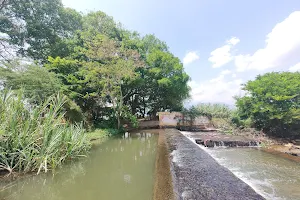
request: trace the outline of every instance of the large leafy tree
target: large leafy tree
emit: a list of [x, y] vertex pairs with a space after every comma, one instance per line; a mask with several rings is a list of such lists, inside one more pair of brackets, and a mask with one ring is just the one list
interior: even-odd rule
[[[139, 115], [144, 116], [149, 115], [155, 116], [158, 111], [171, 110], [181, 110], [183, 100], [188, 97], [189, 89], [187, 85], [189, 78], [185, 72], [179, 59], [169, 52], [168, 46], [153, 35], [146, 35], [142, 38], [138, 33], [126, 30], [111, 17], [100, 11], [90, 13], [82, 15], [71, 9], [64, 8], [60, 0], [49, 1], [45, 0], [5, 0], [0, 4], [1, 13], [0, 42], [5, 46], [14, 47], [19, 55], [29, 57], [41, 64], [46, 68], [34, 68], [32, 74], [38, 73], [51, 75], [55, 74], [56, 79], [58, 78], [61, 84], [61, 90], [80, 107], [89, 122], [94, 124], [106, 118], [116, 118], [120, 127], [120, 120], [126, 116]], [[14, 74], [20, 73], [19, 69], [12, 72]], [[107, 104], [112, 104], [112, 108], [108, 108]], [[32, 87], [33, 92], [38, 88]], [[27, 84], [29, 92], [31, 86]], [[11, 53], [10, 49], [5, 53]]]
[[88, 62], [85, 62], [85, 64], [88, 68], [88, 76], [96, 76], [100, 80], [103, 87], [100, 93], [102, 97], [106, 97], [112, 105], [117, 122], [117, 127], [120, 128], [121, 123], [121, 119], [124, 115], [124, 95], [126, 98], [127, 94], [123, 94], [122, 90], [122, 86], [125, 81], [130, 81], [135, 79], [138, 75], [135, 70], [143, 66], [143, 64], [140, 59], [138, 52], [133, 50], [127, 49], [122, 47], [120, 42], [115, 41], [110, 39], [106, 36], [98, 34], [91, 41], [87, 40], [85, 45], [86, 49], [85, 53], [88, 58]]
[[299, 128], [300, 122], [300, 72], [291, 73], [293, 72], [274, 72], [272, 73], [268, 73], [264, 75], [259, 75], [254, 81], [250, 81], [245, 84], [243, 88], [246, 92], [246, 96], [237, 99], [236, 105], [239, 111], [239, 114], [242, 119], [251, 118], [256, 128], [262, 129], [271, 134], [276, 134], [280, 135], [290, 133]]
[[166, 44], [158, 39], [153, 35], [147, 35], [141, 38], [134, 32], [130, 38], [122, 41], [127, 48], [136, 49], [140, 54], [146, 64], [145, 68], [139, 69], [140, 77], [122, 89], [130, 94], [124, 101], [131, 107], [132, 113], [135, 113], [144, 117], [148, 115], [155, 117], [156, 113], [160, 111], [171, 110], [181, 110], [183, 105], [183, 100], [189, 97], [189, 88], [187, 84], [190, 78], [185, 72], [182, 64], [179, 59], [170, 53]]
[[0, 18], [0, 33], [6, 36], [1, 38], [1, 44], [6, 45], [14, 45], [18, 54], [32, 58], [39, 61], [45, 61], [48, 56], [65, 56], [69, 54], [69, 49], [67, 47], [68, 39], [72, 37], [78, 29], [81, 29], [82, 24], [81, 20], [82, 16], [74, 10], [68, 8], [64, 8], [60, 0], [3, 0], [0, 6], [1, 11]]

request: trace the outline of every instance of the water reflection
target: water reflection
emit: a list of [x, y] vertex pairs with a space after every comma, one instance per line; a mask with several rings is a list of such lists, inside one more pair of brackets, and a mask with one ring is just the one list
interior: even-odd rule
[[39, 199], [48, 200], [58, 200], [62, 199], [66, 200], [97, 199], [127, 199], [129, 200], [152, 199], [154, 176], [157, 139], [157, 135], [143, 133], [135, 134], [126, 133], [122, 137], [111, 139], [102, 144], [95, 147], [89, 157], [79, 162], [72, 163], [60, 170], [56, 171], [54, 175], [50, 174], [44, 174], [37, 176], [29, 176], [9, 182], [4, 182], [0, 180], [0, 200], [35, 200]]

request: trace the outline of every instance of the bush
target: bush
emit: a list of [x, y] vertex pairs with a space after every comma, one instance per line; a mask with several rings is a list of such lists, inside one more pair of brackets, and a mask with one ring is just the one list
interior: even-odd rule
[[199, 111], [196, 107], [192, 106], [192, 107], [188, 109], [184, 109], [182, 112], [184, 116], [183, 121], [184, 119], [183, 124], [185, 124], [186, 122], [189, 123], [190, 126], [193, 126], [195, 119], [199, 116], [203, 115], [203, 113], [199, 112]]
[[90, 146], [84, 130], [81, 125], [76, 125], [68, 124], [64, 118], [64, 114], [61, 111], [66, 99], [59, 95], [51, 97], [43, 104], [39, 106], [32, 107], [24, 100], [21, 92], [16, 94], [10, 91], [2, 91], [0, 94], [0, 170], [4, 170], [10, 173], [15, 171], [22, 172], [36, 171], [38, 174], [42, 171], [46, 172], [59, 166], [65, 161], [71, 159], [80, 157], [85, 155]]
[[300, 72], [291, 73], [293, 72], [274, 72], [272, 73], [268, 73], [264, 75], [259, 75], [254, 81], [250, 81], [245, 84], [243, 88], [247, 94], [243, 97], [237, 98], [236, 105], [238, 109], [238, 116], [243, 120], [250, 119], [253, 123], [254, 127], [258, 129], [263, 129], [266, 133], [283, 136], [288, 136], [286, 135], [298, 132], [299, 135], [300, 121]]
[[216, 118], [220, 118], [227, 119], [231, 117], [232, 113], [232, 109], [230, 109], [227, 105], [223, 104], [219, 104], [215, 103], [216, 104], [206, 103], [201, 103], [203, 104], [198, 104], [197, 107], [198, 111], [203, 115], [212, 117]]
[[245, 128], [251, 128], [253, 126], [253, 122], [252, 122], [251, 118], [240, 119], [242, 118], [239, 115], [238, 111], [235, 111], [232, 113], [231, 122], [236, 128], [244, 129]]

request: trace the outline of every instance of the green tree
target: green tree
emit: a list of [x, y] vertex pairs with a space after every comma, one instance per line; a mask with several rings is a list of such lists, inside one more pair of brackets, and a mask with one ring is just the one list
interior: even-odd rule
[[202, 114], [199, 110], [199, 109], [194, 106], [192, 106], [192, 107], [188, 109], [184, 108], [182, 111], [183, 117], [184, 115], [183, 120], [184, 125], [186, 120], [187, 121], [191, 127], [192, 126], [193, 126], [195, 121], [197, 117], [201, 116]]
[[83, 61], [77, 60], [70, 58], [63, 58], [57, 57], [55, 58], [49, 57], [48, 62], [45, 66], [49, 71], [55, 73], [60, 80], [63, 84], [64, 88], [64, 94], [66, 95], [78, 105], [82, 111], [88, 123], [91, 125], [99, 120], [99, 115], [101, 115], [101, 110], [104, 105], [102, 97], [99, 94], [102, 89], [101, 79], [93, 75], [94, 71], [93, 70], [89, 71], [89, 69], [83, 65]]
[[[122, 119], [127, 118], [133, 119], [140, 114], [144, 117], [148, 115], [155, 116], [158, 111], [171, 110], [181, 110], [184, 99], [188, 98], [189, 88], [187, 84], [189, 77], [184, 71], [182, 63], [169, 50], [166, 44], [153, 35], [146, 35], [142, 38], [138, 33], [126, 30], [111, 17], [100, 11], [88, 13], [84, 16], [71, 9], [64, 8], [60, 0], [49, 1], [45, 0], [6, 0], [1, 2], [0, 49], [5, 46], [16, 48], [19, 55], [32, 58], [34, 62], [42, 64], [46, 69], [37, 67], [24, 70], [9, 70], [3, 67], [3, 78], [7, 86], [19, 88], [20, 84], [13, 85], [12, 81], [20, 81], [33, 96], [48, 96], [48, 92], [42, 95], [37, 92], [42, 89], [30, 83], [38, 78], [30, 79], [29, 73], [35, 74], [40, 73], [47, 79], [46, 75], [60, 81], [60, 90], [79, 106], [88, 121], [94, 124], [106, 118], [115, 118], [119, 127]], [[43, 92], [57, 89], [49, 83], [50, 89], [46, 85]], [[9, 80], [9, 75], [18, 76]], [[55, 80], [49, 78], [42, 83]], [[24, 77], [17, 75], [25, 73]], [[107, 107], [110, 103], [113, 107]], [[7, 50], [5, 54], [11, 51]]]
[[123, 113], [124, 109], [124, 105], [123, 101], [124, 95], [122, 91], [122, 84], [126, 81], [135, 79], [139, 75], [135, 72], [137, 68], [142, 67], [143, 63], [140, 60], [139, 55], [136, 51], [127, 49], [122, 47], [119, 42], [114, 41], [103, 35], [98, 34], [92, 41], [87, 40], [85, 45], [87, 50], [84, 50], [86, 54], [89, 59], [89, 61], [85, 63], [88, 68], [89, 73], [88, 76], [96, 76], [100, 80], [103, 87], [100, 93], [102, 97], [106, 97], [112, 105], [117, 122], [117, 127], [120, 128], [121, 122], [121, 118], [124, 114]]
[[150, 113], [155, 114], [159, 111], [170, 110], [181, 110], [183, 105], [183, 100], [189, 97], [189, 88], [187, 83], [190, 79], [188, 75], [184, 72], [182, 64], [178, 58], [174, 57], [171, 53], [157, 50], [150, 53], [147, 57], [147, 61], [148, 69], [145, 73], [145, 78], [146, 80], [145, 87], [149, 88], [146, 92], [146, 98], [148, 101], [148, 106], [150, 110]]
[[23, 56], [27, 56], [34, 59], [34, 60], [45, 61], [48, 56], [69, 55], [69, 49], [66, 48], [68, 40], [74, 36], [76, 30], [81, 29], [82, 24], [81, 20], [82, 16], [74, 10], [68, 8], [64, 8], [60, 0], [54, 0], [50, 1], [46, 0], [4, 0], [0, 6], [1, 10], [0, 19], [0, 33], [8, 36], [8, 38], [2, 39], [2, 44], [10, 44], [15, 46], [19, 54]]
[[246, 92], [246, 96], [237, 98], [236, 105], [241, 119], [251, 118], [251, 119], [257, 129], [262, 129], [268, 133], [273, 134], [282, 135], [287, 134], [299, 129], [300, 121], [300, 72], [291, 73], [293, 72], [273, 72], [257, 76], [254, 81], [248, 81], [243, 88]]
[[[10, 62], [2, 62], [2, 65], [0, 67], [0, 73], [1, 87], [7, 90], [22, 90], [23, 94], [29, 104], [34, 105], [34, 106], [42, 104], [47, 99], [52, 96], [58, 93], [66, 92], [66, 86], [62, 84], [56, 73], [50, 72], [45, 68], [37, 65], [32, 64], [30, 65], [18, 60], [14, 60]], [[69, 121], [78, 122], [82, 121], [84, 118], [81, 110], [79, 106], [69, 98], [65, 95], [66, 102], [65, 100], [64, 106], [65, 118], [69, 120]]]
[[96, 11], [98, 12], [91, 12], [84, 16], [83, 19], [83, 30], [89, 33], [89, 35], [94, 35], [99, 34], [106, 35], [108, 38], [117, 40], [121, 41], [122, 39], [121, 25], [116, 23], [113, 19], [113, 18], [100, 11]]
[[153, 35], [147, 35], [141, 39], [137, 34], [133, 33], [130, 39], [124, 40], [122, 41], [127, 48], [136, 49], [140, 54], [146, 64], [146, 68], [138, 69], [139, 78], [122, 88], [125, 92], [129, 94], [125, 99], [125, 103], [130, 106], [132, 113], [136, 113], [144, 117], [148, 115], [155, 117], [157, 112], [167, 110], [181, 110], [183, 105], [183, 100], [189, 97], [189, 88], [187, 84], [190, 78], [185, 72], [182, 64], [179, 59], [170, 53], [166, 44], [158, 39]]
[[39, 104], [43, 102], [52, 95], [62, 90], [62, 86], [61, 82], [57, 77], [55, 73], [51, 73], [46, 69], [42, 67], [35, 65], [29, 65], [18, 60], [13, 60], [15, 61], [9, 63], [5, 62], [0, 68], [0, 78], [2, 82], [2, 87], [9, 89], [15, 90], [24, 89], [24, 95], [29, 99], [31, 103]]

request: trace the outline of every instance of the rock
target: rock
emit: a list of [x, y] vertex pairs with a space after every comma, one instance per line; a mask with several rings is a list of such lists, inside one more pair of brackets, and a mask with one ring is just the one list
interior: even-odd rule
[[234, 141], [228, 140], [230, 141], [223, 140], [225, 141], [220, 140], [206, 139], [207, 140], [199, 139], [195, 139], [195, 141], [196, 143], [204, 146], [207, 147], [241, 147], [258, 146], [259, 142], [255, 141]]
[[285, 144], [284, 146], [290, 148], [294, 147], [293, 146], [293, 144], [291, 143], [287, 143], [289, 144]]

